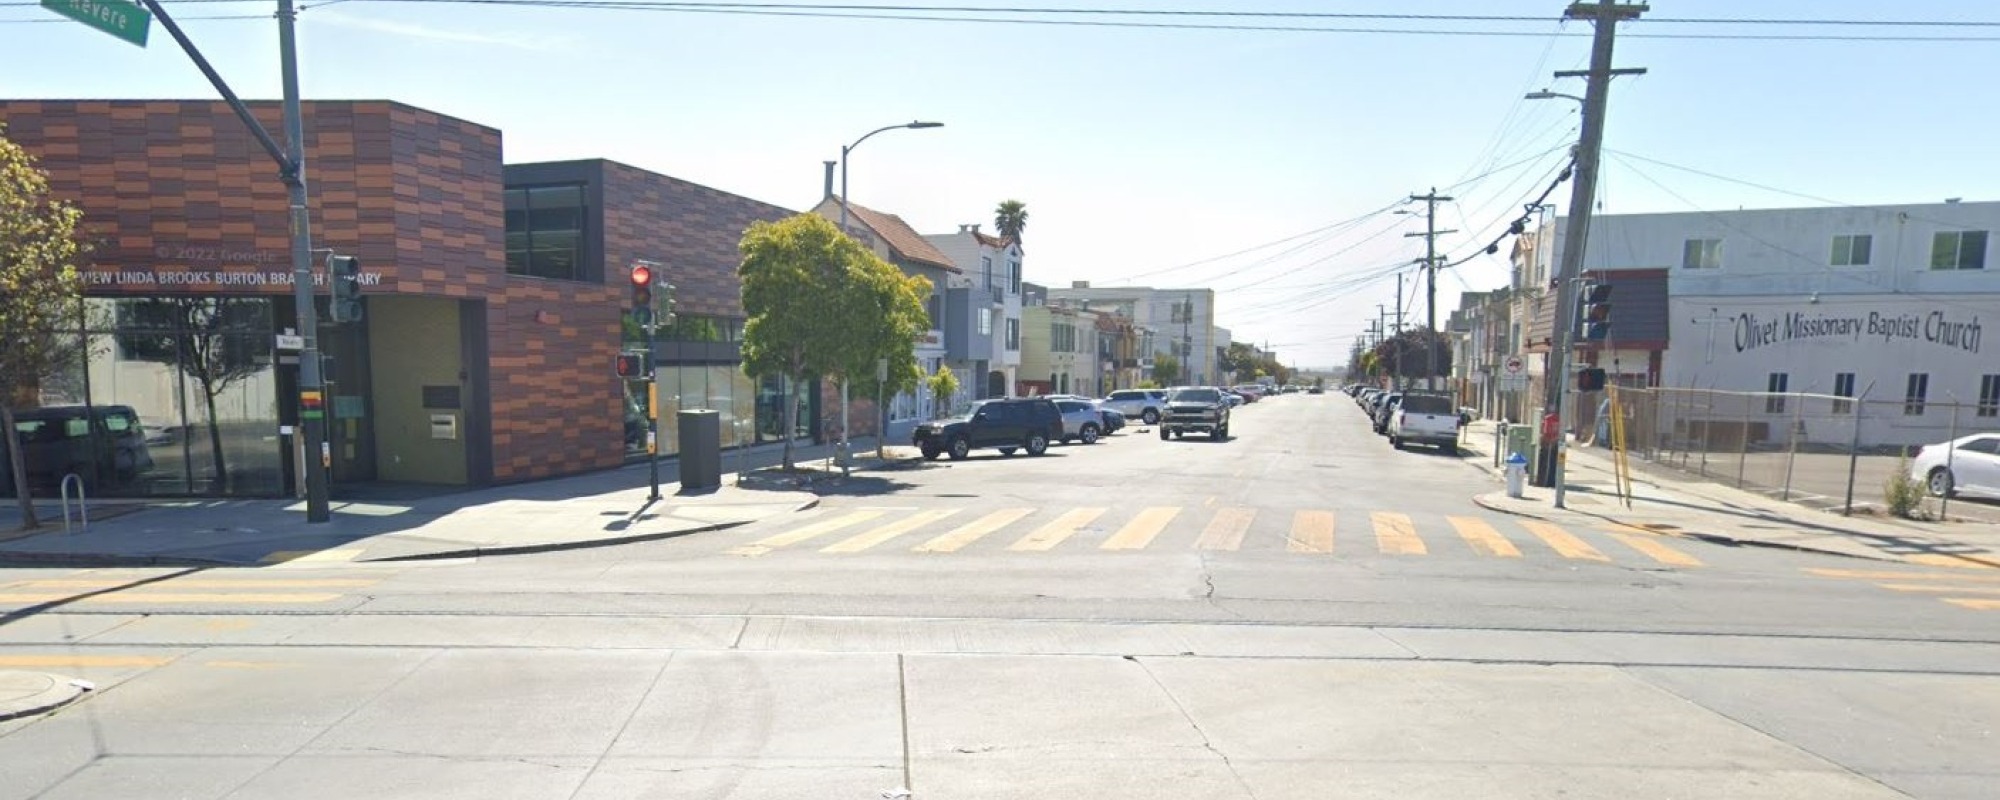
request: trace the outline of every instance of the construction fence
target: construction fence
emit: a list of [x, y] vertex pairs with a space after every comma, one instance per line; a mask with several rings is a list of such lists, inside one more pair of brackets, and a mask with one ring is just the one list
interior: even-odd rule
[[[1675, 470], [1790, 501], [1850, 513], [1857, 508], [1881, 505], [1885, 483], [1920, 446], [1939, 444], [1976, 433], [2000, 431], [2000, 404], [1964, 402], [1952, 397], [1942, 402], [1920, 397], [1890, 400], [1800, 393], [1773, 393], [1665, 388], [1621, 388], [1615, 393], [1625, 419], [1625, 445], [1634, 464]], [[1609, 393], [1594, 393], [1579, 410], [1578, 436], [1588, 444], [1609, 448]]]

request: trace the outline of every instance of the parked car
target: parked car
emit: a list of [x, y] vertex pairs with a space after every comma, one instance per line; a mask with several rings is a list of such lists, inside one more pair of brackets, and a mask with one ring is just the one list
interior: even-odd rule
[[1065, 398], [1052, 400], [1061, 414], [1063, 429], [1057, 440], [1066, 444], [1074, 440], [1079, 440], [1085, 444], [1095, 444], [1105, 430], [1104, 419], [1092, 401]]
[[[89, 492], [103, 485], [127, 485], [155, 465], [147, 444], [146, 434], [134, 408], [121, 405], [96, 406], [66, 405], [16, 411], [14, 441], [21, 445], [29, 485], [56, 488], [66, 475], [76, 474]], [[0, 445], [0, 476], [6, 476], [8, 489], [12, 488], [7, 450]]]
[[1166, 414], [1161, 423], [1159, 433], [1162, 440], [1191, 433], [1207, 433], [1211, 439], [1226, 440], [1229, 434], [1230, 408], [1221, 390], [1211, 387], [1191, 387], [1176, 390], [1168, 397]]
[[1024, 449], [1030, 456], [1039, 456], [1046, 452], [1050, 442], [1061, 437], [1063, 430], [1063, 418], [1055, 403], [1045, 398], [1010, 398], [980, 401], [972, 406], [964, 416], [919, 424], [913, 433], [913, 443], [927, 459], [934, 460], [942, 454], [948, 454], [955, 460], [965, 459], [973, 448], [995, 448], [1006, 457]]
[[1375, 433], [1387, 435], [1389, 422], [1396, 409], [1403, 397], [1402, 392], [1386, 392], [1375, 403], [1372, 417]]
[[1165, 406], [1167, 391], [1158, 389], [1113, 390], [1102, 402], [1106, 405], [1129, 418], [1136, 418], [1148, 425], [1158, 424], [1161, 411]]
[[1410, 444], [1433, 446], [1448, 454], [1456, 454], [1460, 414], [1453, 407], [1450, 397], [1434, 394], [1406, 394], [1400, 400], [1389, 425], [1390, 445], [1399, 450]]
[[1931, 495], [1940, 497], [1972, 494], [2000, 498], [2000, 433], [1982, 433], [1920, 447], [1910, 462], [1910, 476], [1923, 483]]
[[1250, 402], [1245, 396], [1226, 388], [1220, 390], [1225, 401], [1233, 408], [1242, 406]]
[[1230, 391], [1242, 396], [1249, 403], [1254, 403], [1263, 398], [1266, 393], [1265, 388], [1256, 384], [1245, 384], [1232, 387], [1225, 387]]
[[1117, 432], [1128, 424], [1127, 418], [1121, 413], [1099, 402], [1098, 409], [1105, 421], [1105, 434], [1109, 435]]

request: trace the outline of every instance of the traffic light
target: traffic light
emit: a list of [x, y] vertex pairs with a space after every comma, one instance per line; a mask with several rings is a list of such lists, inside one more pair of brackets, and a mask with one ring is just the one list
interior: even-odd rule
[[676, 324], [676, 287], [671, 283], [663, 283], [664, 294], [663, 311], [658, 315], [662, 326], [670, 328]]
[[617, 355], [614, 362], [614, 371], [619, 377], [631, 380], [635, 380], [644, 377], [644, 369], [643, 360], [640, 354], [627, 352]]
[[1599, 283], [1585, 286], [1581, 315], [1582, 321], [1581, 338], [1586, 341], [1602, 341], [1608, 338], [1610, 330], [1611, 303], [1612, 285]]
[[331, 290], [331, 318], [336, 323], [359, 322], [363, 316], [359, 262], [355, 256], [330, 255], [327, 260], [327, 268]]
[[1577, 390], [1581, 392], [1591, 392], [1603, 390], [1606, 384], [1607, 376], [1606, 370], [1599, 368], [1586, 368], [1577, 373]]
[[654, 305], [653, 290], [657, 277], [652, 266], [642, 263], [633, 265], [630, 269], [631, 295], [630, 300], [630, 309], [634, 319], [642, 325], [651, 325]]

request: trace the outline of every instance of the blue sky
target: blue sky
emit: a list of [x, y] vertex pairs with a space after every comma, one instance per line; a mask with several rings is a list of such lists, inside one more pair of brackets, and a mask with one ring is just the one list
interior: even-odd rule
[[[918, 118], [946, 122], [944, 129], [884, 133], [857, 150], [850, 164], [853, 201], [897, 213], [928, 234], [990, 220], [997, 201], [1017, 197], [1029, 205], [1026, 270], [1034, 282], [1211, 286], [1221, 294], [1217, 323], [1304, 366], [1344, 363], [1349, 342], [1396, 293], [1387, 269], [1421, 256], [1421, 217], [1384, 214], [1239, 256], [1199, 262], [1366, 215], [1434, 186], [1458, 199], [1440, 207], [1441, 249], [1454, 259], [1482, 247], [1551, 178], [1576, 134], [1576, 103], [1520, 100], [1524, 92], [1546, 87], [1581, 95], [1581, 82], [1548, 76], [1586, 63], [1589, 25], [1560, 23], [1562, 1], [1396, 2], [1392, 0], [968, 3], [1043, 7], [1524, 16], [1538, 21], [1265, 20], [1278, 25], [1521, 32], [1520, 36], [1137, 29], [543, 8], [350, 0], [303, 6], [300, 31], [304, 93], [308, 99], [389, 98], [502, 129], [509, 162], [602, 156], [800, 210], [819, 199], [823, 162], [868, 129]], [[1704, 26], [1644, 20], [1621, 28], [1617, 64], [1651, 70], [1614, 87], [1600, 204], [1607, 214], [1826, 204], [1683, 171], [1657, 161], [1848, 204], [1991, 200], [2000, 181], [1989, 80], [2000, 71], [2000, 42], [1776, 41], [1641, 38], [1641, 34], [1733, 33], [2000, 36], [2000, 11], [1965, 2], [1657, 0], [1647, 18], [1973, 20], [1985, 27], [1904, 28]], [[135, 48], [20, 0], [0, 0], [0, 95], [21, 98], [211, 98], [214, 92], [156, 24], [149, 48]], [[196, 20], [200, 16], [269, 14], [275, 2], [171, 2], [168, 7], [242, 96], [273, 99], [278, 93], [275, 28], [269, 20]], [[1480, 258], [1439, 276], [1439, 322], [1462, 290], [1504, 286], [1505, 262]]]

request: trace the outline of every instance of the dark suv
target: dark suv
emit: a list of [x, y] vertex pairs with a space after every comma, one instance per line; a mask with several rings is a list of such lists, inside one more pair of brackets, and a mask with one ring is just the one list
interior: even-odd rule
[[1052, 441], [1063, 437], [1062, 415], [1053, 402], [1045, 398], [990, 399], [977, 403], [966, 416], [921, 424], [913, 432], [913, 442], [927, 459], [935, 459], [947, 452], [954, 460], [965, 459], [972, 448], [994, 448], [1009, 456], [1019, 449], [1025, 449], [1030, 456], [1041, 456]]
[[[76, 474], [90, 491], [102, 486], [129, 484], [154, 466], [137, 413], [131, 407], [119, 405], [86, 407], [78, 405], [19, 410], [15, 415], [15, 441], [21, 443], [30, 486], [57, 487], [65, 475]], [[0, 442], [0, 477], [6, 478], [6, 490], [12, 490], [5, 444]]]

